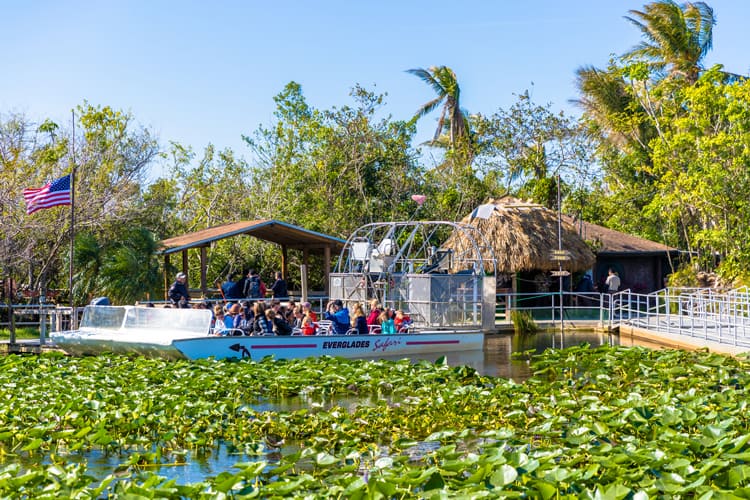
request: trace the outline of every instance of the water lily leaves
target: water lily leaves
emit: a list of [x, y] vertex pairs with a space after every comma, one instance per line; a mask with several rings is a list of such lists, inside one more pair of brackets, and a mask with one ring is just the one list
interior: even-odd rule
[[507, 464], [503, 464], [491, 475], [489, 480], [492, 485], [496, 487], [502, 487], [512, 483], [518, 478], [518, 473], [515, 467], [511, 466]]
[[[391, 498], [396, 497], [524, 497], [643, 498], [650, 496], [747, 496], [750, 426], [744, 389], [750, 382], [748, 362], [705, 352], [651, 351], [639, 348], [579, 347], [534, 356], [530, 365], [538, 375], [522, 384], [479, 376], [474, 370], [427, 363], [364, 361], [323, 358], [310, 360], [230, 362], [211, 360], [183, 362], [102, 356], [94, 358], [14, 357], [0, 358], [0, 389], [5, 404], [0, 407], [0, 456], [15, 453], [30, 464], [56, 452], [52, 467], [0, 469], [0, 496], [18, 496], [18, 492], [54, 491], [58, 496], [75, 496], [74, 488], [90, 496], [160, 496], [168, 498], [214, 496]], [[227, 449], [228, 469], [189, 485], [161, 476], [174, 464], [179, 470]], [[111, 455], [120, 466], [115, 479], [106, 471], [92, 476], [84, 466], [89, 453]], [[83, 462], [81, 468], [64, 462], [72, 458]]]

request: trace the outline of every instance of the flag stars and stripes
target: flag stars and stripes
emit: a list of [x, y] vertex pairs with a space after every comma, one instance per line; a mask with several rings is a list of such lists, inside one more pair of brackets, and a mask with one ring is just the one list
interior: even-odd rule
[[51, 182], [40, 188], [32, 188], [24, 189], [23, 195], [27, 205], [27, 214], [31, 214], [39, 210], [61, 205], [71, 205], [71, 183], [70, 174], [61, 178]]

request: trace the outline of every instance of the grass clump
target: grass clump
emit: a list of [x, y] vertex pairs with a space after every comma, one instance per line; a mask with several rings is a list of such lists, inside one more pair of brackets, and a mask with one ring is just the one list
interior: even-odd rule
[[518, 334], [533, 334], [538, 332], [539, 328], [530, 312], [526, 311], [513, 310], [511, 313], [511, 319], [514, 327], [514, 331]]

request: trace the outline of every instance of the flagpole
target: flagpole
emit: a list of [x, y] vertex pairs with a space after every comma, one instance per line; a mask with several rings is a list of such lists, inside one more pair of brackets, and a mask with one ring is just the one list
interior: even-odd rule
[[71, 151], [72, 163], [72, 167], [70, 177], [70, 198], [71, 202], [70, 217], [70, 243], [69, 276], [69, 284], [71, 312], [70, 327], [71, 330], [77, 328], [77, 315], [75, 310], [75, 306], [73, 290], [74, 260], [74, 241], [75, 233], [74, 229], [75, 221], [75, 175], [76, 171], [75, 148], [75, 112], [73, 109], [72, 114], [72, 147]]

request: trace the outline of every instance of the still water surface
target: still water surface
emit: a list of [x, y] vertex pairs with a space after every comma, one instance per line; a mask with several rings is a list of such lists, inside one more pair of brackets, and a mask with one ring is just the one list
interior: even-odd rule
[[591, 330], [576, 330], [563, 333], [557, 332], [542, 332], [530, 335], [499, 334], [485, 336], [484, 352], [462, 352], [430, 355], [420, 358], [433, 361], [442, 356], [446, 356], [449, 365], [470, 365], [483, 375], [497, 377], [510, 378], [517, 382], [521, 382], [529, 378], [531, 374], [529, 363], [524, 360], [512, 359], [512, 354], [518, 352], [533, 351], [540, 353], [549, 348], [559, 348], [570, 347], [587, 344], [594, 348], [603, 345], [619, 345], [620, 341], [618, 336]]

